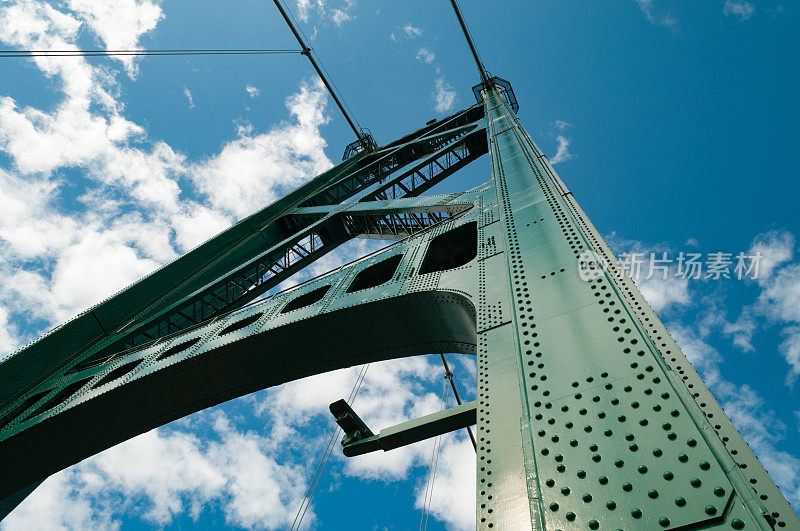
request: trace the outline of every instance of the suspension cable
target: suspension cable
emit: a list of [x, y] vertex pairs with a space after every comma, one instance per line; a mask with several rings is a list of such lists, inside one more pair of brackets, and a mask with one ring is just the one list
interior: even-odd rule
[[472, 38], [465, 21], [461, 13], [460, 9], [456, 0], [451, 0], [451, 4], [468, 44], [479, 71], [482, 83], [486, 84], [490, 80], [479, 55]]
[[198, 55], [258, 55], [281, 54], [302, 54], [302, 50], [286, 49], [140, 49], [118, 50], [78, 50], [74, 49], [56, 50], [33, 50], [0, 50], [0, 58], [25, 57], [64, 57], [81, 56], [85, 57], [106, 56], [175, 56]]
[[280, 0], [273, 0], [280, 13], [303, 50], [301, 53], [307, 57], [318, 75], [351, 128], [366, 149], [369, 144], [368, 139], [353, 120], [331, 84], [326, 76], [323, 72], [314, 56], [311, 49], [306, 43], [284, 7]]
[[[311, 52], [316, 56], [319, 65], [327, 77], [334, 89], [339, 95], [341, 101], [360, 130], [364, 129], [363, 128], [349, 105], [341, 90], [340, 90], [333, 77], [326, 67], [322, 55], [318, 49], [313, 49]], [[310, 41], [309, 37], [304, 31], [297, 18], [289, 7], [285, 7], [286, 11], [294, 23], [295, 27], [305, 40], [306, 41]]]
[[[337, 426], [327, 444], [313, 475], [291, 527], [292, 531], [300, 529], [301, 524], [308, 508], [310, 506], [311, 500], [321, 479], [325, 468], [329, 460], [341, 429]], [[363, 383], [365, 376], [370, 364], [365, 364], [361, 368], [353, 387], [347, 400], [348, 404], [352, 405]]]
[[[434, 440], [433, 450], [426, 483], [426, 487], [423, 504], [423, 510], [420, 522], [420, 531], [427, 530], [428, 518], [430, 514], [430, 507], [432, 503], [434, 483], [436, 474], [443, 435], [438, 435]], [[442, 405], [441, 409], [443, 410], [447, 407], [449, 399], [449, 390], [443, 382], [442, 395]]]
[[[456, 384], [454, 380], [454, 373], [451, 371], [444, 354], [440, 354], [441, 360], [444, 366], [445, 372], [445, 378], [449, 380], [456, 401], [458, 405], [462, 405], [462, 401], [457, 388]], [[466, 429], [469, 435], [470, 439], [475, 451], [477, 452], [477, 446], [475, 437], [470, 426], [467, 426]]]

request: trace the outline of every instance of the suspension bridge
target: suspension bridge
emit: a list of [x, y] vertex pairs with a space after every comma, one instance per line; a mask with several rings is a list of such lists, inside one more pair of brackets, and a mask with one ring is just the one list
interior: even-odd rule
[[[457, 403], [448, 409], [395, 426], [366, 426], [353, 404], [365, 366], [350, 396], [330, 406], [343, 435], [342, 450], [348, 457], [389, 450], [466, 428], [476, 449], [476, 526], [481, 529], [800, 529], [800, 520], [621, 265], [516, 115], [519, 106], [510, 82], [487, 71], [455, 0], [450, 1], [478, 71], [474, 104], [382, 146], [351, 117], [289, 12], [274, 1], [301, 48], [294, 50], [29, 50], [0, 52], [1, 57], [48, 55], [300, 54], [307, 57], [355, 134], [342, 162], [171, 263], [50, 332], [0, 363], [0, 516], [5, 516], [48, 476], [123, 441], [194, 412], [255, 391], [332, 370], [422, 354], [441, 354]], [[388, 247], [288, 290], [272, 294], [273, 288], [347, 241], [364, 237], [393, 240]], [[486, 154], [490, 162], [490, 179], [475, 189], [431, 196], [424, 193]], [[477, 359], [477, 400], [463, 403], [444, 356], [448, 353], [473, 354]], [[325, 454], [329, 457], [337, 441], [332, 437]]]

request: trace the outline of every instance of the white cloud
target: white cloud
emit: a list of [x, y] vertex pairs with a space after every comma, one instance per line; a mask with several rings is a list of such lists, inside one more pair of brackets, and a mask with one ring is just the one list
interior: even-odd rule
[[675, 340], [694, 367], [699, 371], [705, 382], [714, 393], [727, 414], [789, 501], [796, 506], [800, 501], [800, 457], [779, 449], [786, 426], [776, 417], [775, 413], [767, 409], [762, 397], [747, 385], [736, 385], [723, 378], [718, 368], [722, 358], [714, 347], [707, 343], [705, 338], [689, 327], [671, 323], [667, 327]]
[[418, 38], [422, 36], [424, 32], [424, 30], [409, 23], [401, 27], [395, 27], [395, 31], [390, 34], [390, 39], [395, 42], [399, 42], [404, 39], [408, 39], [410, 40]]
[[553, 123], [553, 127], [558, 133], [556, 139], [558, 144], [556, 153], [550, 161], [554, 165], [574, 159], [577, 156], [569, 152], [569, 147], [572, 140], [563, 133], [572, 126], [571, 124], [563, 120], [557, 120]]
[[733, 344], [746, 352], [751, 352], [755, 350], [752, 344], [752, 338], [756, 330], [756, 321], [750, 309], [745, 309], [736, 321], [731, 323], [726, 321], [722, 323], [723, 329], [723, 333], [732, 337]]
[[795, 263], [777, 270], [772, 276], [762, 282], [762, 291], [759, 297], [757, 307], [758, 311], [775, 322], [789, 325], [783, 330], [788, 337], [780, 348], [791, 369], [786, 381], [792, 382], [800, 373], [800, 328], [796, 325], [800, 324], [800, 263]]
[[770, 232], [758, 235], [754, 240], [749, 250], [748, 254], [755, 256], [760, 256], [758, 276], [762, 281], [770, 277], [774, 269], [784, 263], [792, 260], [795, 243], [795, 240], [792, 234], [786, 231], [770, 231]]
[[268, 204], [304, 182], [330, 168], [332, 164], [324, 152], [325, 142], [320, 133], [320, 127], [330, 119], [324, 113], [327, 98], [324, 88], [319, 80], [302, 85], [299, 93], [287, 98], [286, 105], [295, 121], [291, 123], [282, 123], [265, 133], [253, 135], [251, 127], [241, 127], [239, 137], [225, 144], [219, 154], [192, 167], [191, 178], [200, 191], [210, 199], [213, 204], [227, 213], [240, 218]]
[[187, 100], [189, 108], [191, 109], [195, 108], [195, 105], [192, 94], [188, 87], [184, 85], [183, 89], [183, 93]]
[[[450, 528], [464, 530], [475, 529], [475, 509], [476, 505], [475, 478], [476, 456], [474, 448], [468, 438], [452, 434], [445, 434], [439, 451], [438, 464], [434, 478], [433, 491], [430, 497], [430, 514], [437, 519], [448, 523]], [[423, 509], [425, 501], [425, 482], [420, 482], [414, 507]], [[426, 454], [430, 459], [431, 451], [429, 442]]]
[[[263, 433], [244, 431], [235, 426], [235, 418], [218, 411], [199, 413], [166, 427], [151, 431], [116, 446], [50, 478], [4, 521], [4, 530], [40, 528], [89, 529], [117, 528], [122, 517], [138, 516], [155, 526], [167, 526], [184, 513], [196, 521], [203, 513], [220, 508], [228, 525], [251, 528], [283, 528], [293, 520], [321, 450], [331, 434], [317, 427], [333, 425], [327, 405], [350, 394], [359, 368], [350, 368], [300, 380], [240, 399], [239, 404], [253, 404], [255, 413], [267, 422]], [[441, 397], [429, 390], [445, 384], [437, 357], [414, 357], [371, 364], [353, 407], [373, 431], [441, 409]], [[459, 530], [474, 527], [474, 450], [463, 433], [444, 435], [431, 505], [431, 516]], [[352, 459], [343, 458], [337, 442], [329, 467], [336, 466], [348, 477], [385, 482], [408, 480], [409, 474], [423, 475], [429, 464], [432, 441]], [[418, 488], [408, 487], [406, 503], [420, 505], [421, 494]], [[313, 502], [304, 520], [304, 526], [315, 521]], [[290, 441], [295, 452], [288, 454], [284, 451]], [[469, 385], [463, 375], [460, 384]]]
[[[161, 9], [157, 4], [147, 0], [119, 0], [112, 2], [107, 2], [100, 0], [68, 0], [67, 5], [83, 19], [92, 31], [103, 43], [108, 50], [122, 50], [137, 49], [139, 41], [144, 34], [152, 31], [163, 17]], [[135, 73], [133, 56], [113, 56], [117, 60], [122, 61], [131, 76]]]
[[[606, 239], [624, 266], [642, 294], [656, 312], [660, 312], [677, 305], [684, 305], [691, 302], [688, 279], [676, 276], [676, 269], [674, 265], [670, 265], [666, 271], [657, 269], [659, 265], [656, 261], [661, 258], [666, 250], [663, 244], [651, 247], [646, 246], [641, 242], [621, 238], [613, 231]], [[650, 268], [650, 260], [652, 256], [654, 267]]]
[[15, 351], [20, 345], [20, 335], [18, 329], [9, 320], [9, 314], [7, 309], [1, 306], [0, 307], [0, 358], [2, 357], [2, 353]]
[[[326, 97], [320, 85], [306, 84], [286, 102], [294, 121], [275, 125], [267, 134], [254, 134], [252, 128], [241, 127], [239, 136], [206, 161], [189, 163], [166, 143], [148, 139], [145, 129], [121, 115], [124, 106], [113, 98], [118, 89], [108, 68], [93, 67], [81, 57], [68, 61], [37, 58], [32, 61], [61, 90], [51, 111], [19, 106], [12, 98], [0, 95], [0, 148], [11, 162], [10, 167], [0, 169], [0, 198], [5, 203], [0, 215], [0, 290], [4, 319], [15, 326], [34, 322], [38, 330], [62, 322], [192, 247], [331, 165], [324, 153], [325, 144], [318, 127], [328, 121], [324, 114]], [[74, 48], [82, 23], [79, 17], [44, 4], [24, 0], [0, 7], [0, 40], [14, 48]], [[95, 25], [123, 23], [104, 19], [109, 13], [91, 10], [91, 4], [83, 2], [81, 16], [92, 17]], [[178, 182], [190, 173], [194, 185], [201, 194], [196, 201], [187, 197]], [[60, 200], [67, 190], [84, 208], [65, 210]], [[8, 353], [20, 341], [0, 340], [0, 356]], [[62, 178], [64, 171], [79, 173], [83, 179]], [[149, 25], [142, 22], [132, 34], [141, 35]], [[139, 2], [137, 10], [150, 4]]]
[[353, 16], [346, 11], [338, 8], [333, 10], [330, 16], [331, 21], [337, 26], [341, 27], [343, 23], [352, 20]]
[[673, 274], [668, 274], [665, 279], [663, 276], [655, 275], [650, 278], [643, 278], [637, 282], [637, 286], [654, 311], [659, 312], [674, 305], [684, 305], [690, 303], [690, 297], [688, 289], [688, 280], [683, 278], [676, 278]]
[[553, 165], [558, 164], [575, 158], [575, 155], [569, 152], [569, 148], [571, 140], [563, 135], [558, 135], [556, 139], [558, 143], [557, 152], [550, 161]]
[[402, 27], [402, 30], [405, 34], [407, 38], [412, 39], [423, 36], [424, 30], [420, 28], [414, 26], [410, 24], [406, 24], [406, 25]]
[[337, 27], [341, 27], [343, 23], [355, 19], [351, 12], [356, 4], [355, 0], [344, 0], [339, 7], [329, 7], [327, 0], [297, 0], [298, 18], [307, 23], [311, 14], [315, 13], [321, 18], [333, 22]]
[[[3, 311], [12, 319], [44, 319], [50, 326], [67, 318], [175, 256], [175, 251], [169, 243], [169, 216], [180, 211], [179, 188], [175, 179], [183, 170], [183, 157], [161, 142], [148, 142], [142, 128], [120, 115], [121, 106], [111, 95], [115, 90], [113, 76], [77, 57], [67, 61], [37, 57], [33, 62], [46, 77], [53, 78], [62, 96], [50, 112], [30, 107], [20, 108], [11, 97], [0, 96], [0, 148], [11, 161], [10, 168], [0, 170], [0, 194], [6, 206], [0, 214], [2, 246], [0, 289], [7, 301]], [[82, 21], [47, 4], [23, 1], [6, 4], [0, 11], [0, 39], [10, 47], [74, 49]], [[58, 204], [64, 187], [77, 186], [57, 175], [66, 170], [79, 171], [89, 184], [72, 191], [90, 210], [65, 213]], [[81, 15], [89, 17], [90, 6], [83, 2]], [[100, 14], [92, 19], [98, 24], [106, 24]], [[142, 214], [130, 213], [130, 204], [134, 204]], [[22, 286], [38, 289], [38, 293], [22, 290]], [[100, 265], [110, 268], [97, 275]], [[133, 33], [141, 35], [147, 23]]]
[[670, 13], [666, 12], [662, 9], [655, 6], [655, 0], [635, 0], [641, 10], [649, 22], [666, 27], [675, 31], [679, 27], [678, 20]]
[[255, 98], [259, 96], [260, 94], [260, 90], [256, 87], [252, 85], [248, 84], [245, 88], [246, 91], [251, 98]]
[[435, 54], [429, 48], [423, 47], [417, 51], [416, 55], [416, 59], [421, 62], [427, 63], [428, 64], [432, 63], [435, 59]]
[[[304, 493], [306, 469], [300, 464], [278, 464], [267, 438], [235, 429], [223, 414], [217, 412], [213, 424], [213, 433], [203, 438], [188, 432], [164, 429], [153, 430], [116, 446], [50, 478], [18, 507], [4, 522], [4, 530], [50, 528], [54, 523], [66, 529], [119, 527], [114, 517], [125, 513], [142, 511], [142, 519], [160, 526], [169, 525], [178, 514], [187, 513], [194, 519], [212, 502], [220, 502], [227, 524], [236, 526], [264, 529], [283, 528], [290, 523]], [[314, 520], [313, 509], [305, 516], [309, 522]], [[37, 522], [48, 523], [40, 527]]]
[[457, 96], [456, 90], [446, 81], [444, 77], [440, 76], [435, 79], [433, 96], [434, 102], [434, 109], [438, 112], [442, 113], [450, 111], [454, 108]]
[[[376, 433], [381, 429], [439, 410], [442, 404], [441, 397], [426, 389], [444, 384], [442, 367], [436, 358], [413, 357], [371, 364], [353, 407], [369, 427]], [[330, 418], [328, 405], [338, 399], [348, 397], [358, 373], [358, 367], [310, 377], [268, 390], [256, 405], [257, 414], [270, 417], [272, 427], [272, 439], [277, 445], [284, 441], [303, 441], [301, 434], [308, 433], [308, 424], [315, 418]], [[442, 446], [432, 506], [432, 516], [460, 529], [474, 527], [474, 465], [475, 454], [470, 442], [461, 434], [446, 435]], [[406, 480], [413, 469], [426, 469], [431, 456], [432, 440], [419, 443], [387, 452], [378, 452], [345, 460], [337, 448], [333, 458], [343, 464], [343, 471], [347, 476], [384, 482]], [[469, 386], [470, 376], [461, 372], [460, 384]], [[309, 444], [309, 449], [320, 447], [316, 439]], [[419, 506], [422, 495], [418, 490], [415, 503]]]
[[47, 478], [26, 500], [4, 519], [1, 525], [4, 531], [25, 531], [33, 529], [66, 530], [111, 530], [120, 529], [121, 522], [115, 519], [108, 508], [102, 508], [86, 492], [75, 488], [76, 483], [84, 481], [79, 472], [74, 469], [68, 469]]
[[[239, 125], [238, 135], [205, 161], [190, 161], [163, 142], [148, 138], [146, 129], [126, 118], [112, 69], [94, 67], [81, 57], [71, 61], [36, 58], [32, 62], [57, 90], [55, 105], [46, 110], [21, 106], [11, 97], [0, 97], [0, 148], [11, 163], [0, 170], [0, 301], [0, 356], [19, 346], [18, 322], [38, 330], [66, 319], [144, 275], [330, 166], [319, 129], [325, 122], [326, 93], [318, 83], [305, 83], [286, 102], [290, 118], [259, 134], [248, 124]], [[276, 440], [299, 432], [304, 419], [328, 415], [329, 398], [346, 396], [352, 383], [352, 370], [327, 375], [314, 382], [314, 394], [299, 385], [270, 391], [277, 402], [292, 410], [291, 421], [275, 423], [266, 437], [237, 429], [227, 417], [217, 416], [210, 435], [199, 435], [203, 414], [129, 440], [50, 478], [4, 522], [4, 528], [117, 528], [122, 513], [134, 513], [156, 525], [167, 525], [183, 513], [195, 519], [208, 506], [219, 506], [229, 526], [283, 528], [294, 515], [306, 484], [308, 454], [298, 460], [279, 461]], [[124, 1], [117, 13], [104, 4], [85, 1], [50, 6], [23, 0], [0, 7], [0, 41], [17, 48], [74, 48], [82, 29], [109, 47], [137, 48], [139, 38], [154, 28], [163, 15], [156, 5], [147, 1]], [[427, 388], [440, 381], [441, 371], [421, 357], [372, 366], [356, 405], [376, 429], [436, 410], [440, 399]], [[399, 481], [426, 462], [427, 450], [419, 445], [377, 459], [339, 462], [352, 477]], [[457, 463], [460, 447], [454, 442], [443, 445], [440, 496], [434, 498], [434, 515], [460, 526], [474, 517], [474, 505], [465, 494], [462, 508], [445, 512], [447, 482], [461, 484], [465, 468]], [[308, 271], [311, 276], [382, 244], [356, 241], [350, 248], [327, 256]], [[345, 2], [340, 8], [322, 8], [332, 23], [344, 22], [354, 2]], [[441, 79], [442, 106], [452, 108], [456, 92]], [[67, 208], [60, 203], [68, 186], [78, 205]], [[136, 64], [132, 59], [120, 64], [133, 76]], [[312, 397], [299, 414], [295, 409], [302, 397]], [[315, 520], [312, 509], [305, 521]]]
[[784, 333], [787, 337], [780, 346], [780, 350], [786, 361], [790, 366], [790, 370], [787, 376], [787, 383], [792, 385], [800, 374], [800, 327], [796, 326], [792, 326], [784, 329]]
[[726, 0], [724, 6], [723, 11], [726, 16], [733, 16], [738, 17], [740, 21], [745, 21], [752, 17], [755, 12], [755, 7], [750, 2], [743, 0]]
[[785, 325], [782, 331], [784, 338], [779, 350], [790, 367], [785, 380], [789, 385], [793, 384], [800, 374], [800, 263], [791, 263], [794, 255], [795, 237], [786, 231], [771, 231], [760, 235], [754, 239], [748, 254], [760, 256], [758, 276], [756, 281], [761, 289], [757, 302], [752, 306], [744, 309], [738, 321], [732, 325], [733, 332], [740, 335], [734, 337], [734, 342], [748, 350], [753, 350], [750, 341], [755, 330], [755, 316], [764, 316], [771, 322]]

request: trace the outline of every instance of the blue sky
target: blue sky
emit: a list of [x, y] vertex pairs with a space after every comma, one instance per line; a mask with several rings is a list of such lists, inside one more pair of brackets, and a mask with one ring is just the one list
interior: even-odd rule
[[[796, 508], [800, 507], [800, 272], [797, 168], [792, 158], [800, 147], [796, 95], [800, 92], [798, 10], [791, 2], [749, 0], [464, 2], [463, 9], [488, 69], [514, 84], [521, 118], [601, 232], [619, 254], [663, 252], [672, 260], [682, 253], [761, 253], [759, 279], [680, 279], [674, 263], [666, 278], [640, 276], [639, 286]], [[0, 357], [177, 256], [337, 162], [353, 135], [302, 59], [296, 56], [8, 59], [4, 60], [0, 81]], [[257, 393], [200, 413], [124, 443], [49, 479], [2, 525], [4, 529], [60, 528], [284, 528], [290, 525], [333, 427], [326, 405], [348, 394], [358, 373], [356, 368]], [[472, 101], [476, 73], [448, 2], [389, 2], [297, 0], [289, 3], [360, 123], [383, 144]], [[0, 39], [3, 48], [294, 48], [295, 44], [270, 1], [204, 2], [64, 0], [57, 2], [10, 0], [0, 3]], [[345, 461], [336, 448], [305, 518], [310, 527], [400, 529], [419, 526], [432, 441], [383, 455]], [[371, 365], [355, 407], [377, 429], [441, 408], [443, 375], [435, 356]], [[463, 433], [443, 437], [429, 523], [430, 528], [471, 528], [474, 521], [474, 455]], [[486, 157], [433, 192], [467, 189], [489, 177]], [[356, 241], [312, 268], [318, 274], [375, 247]], [[475, 364], [469, 357], [452, 357], [465, 394], [473, 394]]]

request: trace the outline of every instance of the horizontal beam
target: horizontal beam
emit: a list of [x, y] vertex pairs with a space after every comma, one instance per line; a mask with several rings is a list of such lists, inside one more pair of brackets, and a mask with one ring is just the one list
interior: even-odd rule
[[378, 435], [374, 435], [343, 445], [343, 452], [345, 456], [352, 457], [379, 450], [388, 451], [470, 426], [476, 424], [477, 401], [472, 401], [381, 430]]

